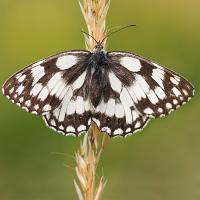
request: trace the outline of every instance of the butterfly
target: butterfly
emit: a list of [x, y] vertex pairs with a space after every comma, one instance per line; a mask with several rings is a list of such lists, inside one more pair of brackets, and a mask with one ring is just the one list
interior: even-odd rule
[[95, 50], [92, 52], [84, 50], [76, 50], [68, 51], [43, 59], [28, 66], [14, 75], [5, 82], [2, 90], [4, 95], [14, 103], [29, 112], [42, 116], [48, 126], [58, 132], [68, 135], [77, 136], [88, 130], [92, 122], [95, 122], [100, 131], [105, 132], [111, 137], [118, 136], [124, 136], [132, 134], [141, 129], [147, 124], [150, 119], [165, 116], [190, 100], [194, 93], [194, 88], [186, 79], [166, 68], [156, 63], [129, 52], [116, 51], [106, 52], [103, 47], [102, 42], [96, 41]]

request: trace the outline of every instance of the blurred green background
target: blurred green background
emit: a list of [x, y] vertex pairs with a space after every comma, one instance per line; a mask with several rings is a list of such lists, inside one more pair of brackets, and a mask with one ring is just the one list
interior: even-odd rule
[[[131, 51], [158, 62], [179, 73], [192, 82], [196, 89], [196, 94], [192, 101], [165, 118], [154, 120], [139, 134], [123, 139], [110, 139], [99, 168], [99, 176], [103, 173], [108, 180], [103, 199], [108, 200], [132, 199], [145, 200], [173, 200], [177, 199], [186, 200], [200, 200], [200, 134], [199, 127], [200, 105], [199, 97], [200, 81], [199, 53], [200, 45], [200, 14], [199, 10], [200, 0], [170, 0], [166, 1], [160, 0], [125, 0], [121, 1], [112, 0], [108, 16], [108, 27], [112, 27], [130, 24], [137, 24], [137, 27], [123, 31], [109, 38], [108, 50], [120, 50]], [[10, 102], [0, 94], [0, 200], [33, 200], [78, 199], [73, 184], [75, 173], [73, 169], [75, 163], [73, 156], [79, 145], [81, 138], [67, 137], [56, 134], [51, 130], [47, 128], [41, 118], [27, 113]], [[8, 77], [28, 64], [50, 55], [66, 50], [84, 48], [84, 41], [83, 36], [80, 32], [81, 28], [85, 28], [85, 24], [76, 0], [17, 0], [0, 0], [0, 82], [1, 86]]]

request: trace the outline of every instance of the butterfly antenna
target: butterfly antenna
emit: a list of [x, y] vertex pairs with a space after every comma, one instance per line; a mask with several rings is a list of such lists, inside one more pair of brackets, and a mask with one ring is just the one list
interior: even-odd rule
[[129, 28], [137, 25], [128, 25], [126, 26], [121, 28], [117, 30], [112, 32], [105, 36], [101, 42], [101, 45], [104, 41], [104, 40], [113, 34], [114, 34], [124, 29]]
[[82, 33], [90, 37], [97, 43], [98, 43], [96, 39], [94, 37], [88, 33], [82, 30], [81, 31]]

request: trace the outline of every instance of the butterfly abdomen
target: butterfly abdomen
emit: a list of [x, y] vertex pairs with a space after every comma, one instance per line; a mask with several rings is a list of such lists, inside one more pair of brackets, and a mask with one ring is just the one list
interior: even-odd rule
[[100, 66], [102, 67], [98, 68], [95, 69], [93, 74], [92, 75], [89, 87], [89, 94], [91, 102], [95, 108], [98, 105], [102, 97], [103, 91], [104, 91], [108, 81], [108, 74], [106, 68], [105, 70], [105, 66]]

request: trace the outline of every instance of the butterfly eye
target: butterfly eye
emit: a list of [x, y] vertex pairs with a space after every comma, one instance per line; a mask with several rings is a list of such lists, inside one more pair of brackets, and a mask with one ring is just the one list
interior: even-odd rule
[[98, 44], [94, 47], [97, 49], [103, 49], [103, 46], [100, 44]]

